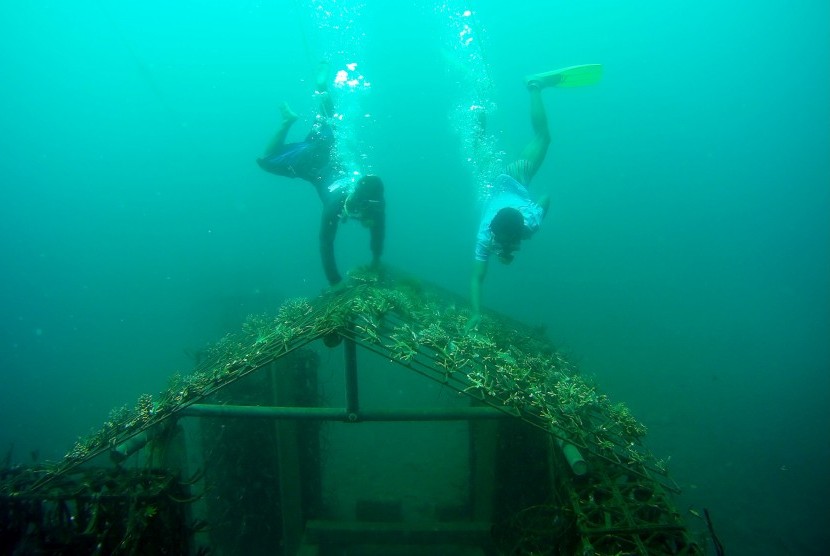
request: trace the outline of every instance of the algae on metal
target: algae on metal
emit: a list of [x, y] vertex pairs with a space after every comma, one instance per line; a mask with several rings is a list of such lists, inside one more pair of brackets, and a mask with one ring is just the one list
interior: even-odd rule
[[614, 404], [557, 351], [539, 331], [493, 313], [485, 313], [476, 333], [464, 333], [470, 310], [460, 297], [390, 270], [380, 274], [367, 268], [353, 271], [343, 287], [312, 300], [302, 298], [288, 299], [274, 315], [251, 315], [238, 333], [227, 335], [208, 348], [204, 358], [190, 374], [173, 374], [165, 391], [156, 396], [141, 395], [133, 408], [123, 407], [113, 410], [100, 429], [80, 439], [61, 461], [50, 468], [36, 487], [173, 416], [179, 411], [315, 339], [344, 337], [456, 390], [516, 416], [612, 464], [622, 465], [640, 475], [666, 474], [665, 463], [654, 458], [640, 443], [647, 430], [622, 403]]

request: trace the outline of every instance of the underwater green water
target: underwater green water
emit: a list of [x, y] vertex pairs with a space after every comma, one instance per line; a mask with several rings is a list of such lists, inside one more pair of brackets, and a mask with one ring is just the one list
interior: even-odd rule
[[[170, 373], [191, 368], [193, 352], [238, 326], [248, 313], [274, 310], [285, 297], [317, 295], [325, 286], [318, 253], [319, 202], [308, 183], [268, 175], [254, 164], [279, 123], [279, 103], [286, 100], [300, 116], [290, 139], [301, 139], [314, 116], [313, 70], [324, 57], [337, 69], [354, 62], [368, 86], [339, 93], [350, 154], [385, 180], [388, 212], [385, 262], [466, 295], [478, 216], [478, 187], [464, 158], [465, 110], [473, 102], [487, 103], [489, 126], [507, 157], [517, 155], [531, 135], [523, 76], [564, 66], [602, 62], [604, 79], [592, 88], [544, 90], [553, 139], [545, 164], [531, 183], [531, 194], [551, 194], [551, 213], [509, 267], [491, 263], [484, 291], [484, 305], [546, 329], [555, 343], [648, 426], [652, 451], [671, 460], [671, 473], [684, 489], [680, 509], [708, 507], [729, 554], [822, 554], [830, 539], [823, 523], [829, 496], [830, 325], [830, 6], [823, 2], [642, 3], [590, 2], [417, 2], [414, 8], [373, 0], [362, 2], [51, 2], [39, 1], [0, 5], [0, 185], [0, 260], [4, 261], [0, 339], [0, 449], [13, 448], [14, 461], [60, 458], [78, 436], [99, 425], [110, 409], [163, 388]], [[369, 261], [367, 232], [352, 222], [341, 227], [336, 244], [341, 271]]]

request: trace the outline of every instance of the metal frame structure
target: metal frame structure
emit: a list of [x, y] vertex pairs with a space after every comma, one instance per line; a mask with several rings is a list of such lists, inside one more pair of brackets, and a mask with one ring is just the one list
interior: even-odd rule
[[[588, 554], [702, 554], [699, 544], [692, 540], [670, 499], [678, 491], [661, 462], [641, 446], [645, 430], [621, 404], [613, 404], [586, 380], [537, 331], [497, 314], [486, 315], [480, 332], [470, 335], [462, 330], [468, 314], [454, 294], [401, 275], [381, 277], [368, 273], [356, 273], [346, 289], [309, 300], [287, 300], [276, 317], [251, 317], [239, 335], [222, 338], [191, 375], [174, 377], [168, 390], [157, 397], [141, 396], [134, 409], [116, 409], [98, 432], [78, 442], [61, 463], [39, 472], [26, 494], [33, 497], [96, 456], [108, 452], [115, 459], [126, 459], [148, 442], [163, 423], [186, 417], [275, 419], [280, 422], [322, 420], [349, 422], [517, 419], [547, 434], [552, 482], [556, 495], [547, 508], [556, 508], [559, 517], [571, 524], [564, 528], [553, 519], [538, 524], [522, 542], [538, 554], [561, 554], [568, 550]], [[321, 338], [329, 347], [343, 343], [345, 388], [344, 408], [269, 406], [210, 405], [203, 402], [224, 388]], [[358, 347], [367, 350], [475, 400], [476, 406], [457, 408], [361, 408], [358, 387]], [[342, 525], [318, 520], [293, 525], [293, 535], [284, 554], [312, 554], [317, 541], [348, 543], [350, 538], [372, 536], [379, 541], [406, 538], [408, 542], [481, 540], [487, 527], [479, 522], [432, 528], [433, 535], [415, 525], [373, 526]], [[299, 538], [296, 529], [302, 526], [305, 541]]]

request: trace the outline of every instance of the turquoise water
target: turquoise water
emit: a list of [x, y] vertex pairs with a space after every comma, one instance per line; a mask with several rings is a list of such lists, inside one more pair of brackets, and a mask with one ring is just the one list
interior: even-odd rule
[[[317, 62], [325, 57], [338, 69], [354, 62], [369, 87], [339, 95], [352, 154], [386, 182], [389, 217], [385, 261], [464, 294], [468, 285], [480, 191], [465, 157], [465, 106], [483, 101], [497, 148], [516, 156], [530, 136], [523, 76], [565, 65], [603, 63], [604, 81], [591, 88], [544, 91], [554, 142], [530, 192], [551, 194], [552, 208], [541, 229], [509, 267], [492, 264], [484, 292], [484, 305], [547, 328], [552, 338], [616, 400], [625, 401], [650, 429], [649, 442], [684, 488], [680, 509], [709, 507], [722, 540], [731, 554], [822, 554], [829, 541], [823, 518], [830, 493], [828, 412], [830, 357], [830, 224], [830, 7], [821, 2], [699, 2], [692, 4], [590, 2], [452, 3], [401, 8], [387, 2], [80, 2], [57, 4], [37, 1], [0, 6], [0, 181], [3, 191], [0, 243], [4, 270], [0, 405], [0, 448], [13, 447], [14, 460], [57, 459], [112, 408], [161, 389], [172, 372], [189, 369], [194, 351], [238, 326], [244, 314], [275, 308], [285, 297], [317, 294], [325, 285], [316, 248], [319, 202], [307, 184], [265, 174], [254, 163], [279, 122], [279, 102], [288, 101], [301, 117], [291, 139], [301, 139], [313, 115], [312, 83]], [[338, 261], [342, 269], [369, 261], [366, 232], [350, 223], [338, 235]], [[472, 35], [460, 35], [469, 19]]]

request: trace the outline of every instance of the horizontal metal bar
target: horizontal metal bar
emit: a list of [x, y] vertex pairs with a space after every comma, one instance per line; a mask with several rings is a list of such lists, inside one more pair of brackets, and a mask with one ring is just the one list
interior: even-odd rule
[[324, 420], [354, 422], [413, 421], [442, 421], [510, 418], [508, 414], [498, 409], [491, 407], [429, 408], [369, 409], [351, 413], [347, 412], [345, 408], [247, 406], [246, 406], [195, 404], [180, 411], [178, 415], [197, 417], [254, 418], [286, 419], [293, 420]]
[[492, 522], [435, 522], [413, 523], [365, 522], [341, 522], [322, 520], [309, 520], [306, 524], [306, 531], [309, 541], [316, 544], [335, 544], [356, 545], [369, 543], [373, 544], [391, 544], [399, 546], [406, 544], [420, 545], [427, 544], [489, 544], [491, 538]]

